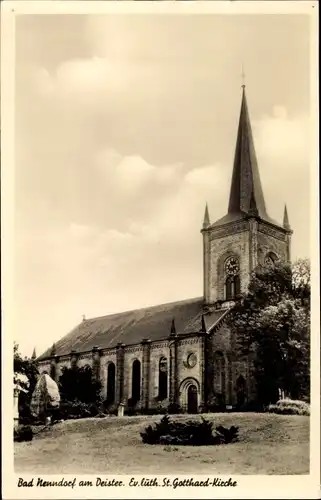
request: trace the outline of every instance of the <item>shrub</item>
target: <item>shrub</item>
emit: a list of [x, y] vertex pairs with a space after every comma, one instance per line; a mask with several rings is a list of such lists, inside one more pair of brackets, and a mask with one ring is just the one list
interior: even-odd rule
[[59, 389], [62, 400], [69, 401], [80, 401], [88, 404], [93, 403], [99, 403], [102, 385], [95, 377], [92, 368], [88, 365], [81, 367], [74, 367], [70, 368], [66, 367], [62, 367], [62, 373], [59, 379]]
[[287, 399], [282, 400], [278, 400], [276, 404], [271, 404], [267, 407], [267, 411], [271, 413], [281, 414], [286, 415], [303, 415], [310, 416], [310, 405], [303, 401]]
[[[124, 413], [125, 415], [130, 416], [146, 415], [150, 416], [157, 415], [167, 415], [168, 413], [167, 409], [165, 408], [160, 407], [148, 408], [137, 408], [129, 407]], [[115, 414], [117, 415], [118, 411], [116, 410]]]
[[250, 400], [238, 408], [238, 411], [243, 412], [263, 412], [264, 409], [262, 403], [258, 402], [260, 401]]
[[170, 421], [169, 415], [165, 415], [159, 423], [155, 423], [154, 427], [150, 425], [141, 434], [143, 443], [148, 444], [177, 445], [186, 445], [199, 446], [219, 444], [226, 444], [238, 440], [238, 428], [233, 426], [229, 430], [221, 426], [216, 428], [216, 432], [213, 436], [213, 423], [202, 417], [201, 421], [174, 422]]
[[60, 406], [60, 412], [59, 418], [67, 419], [71, 419], [86, 418], [93, 417], [100, 413], [98, 408], [95, 403], [86, 403], [76, 400], [74, 401], [63, 401]]
[[218, 439], [220, 439], [222, 443], [227, 444], [231, 443], [232, 442], [238, 441], [238, 432], [239, 428], [232, 425], [229, 429], [222, 426], [220, 426], [216, 428]]
[[32, 416], [19, 416], [19, 423], [24, 426], [29, 426], [34, 424], [35, 420]]
[[170, 403], [168, 407], [168, 413], [171, 414], [179, 414], [183, 413], [183, 411], [181, 407], [176, 403]]
[[19, 442], [27, 441], [31, 441], [33, 438], [33, 432], [31, 426], [27, 425], [21, 425], [16, 429], [14, 429], [14, 441]]

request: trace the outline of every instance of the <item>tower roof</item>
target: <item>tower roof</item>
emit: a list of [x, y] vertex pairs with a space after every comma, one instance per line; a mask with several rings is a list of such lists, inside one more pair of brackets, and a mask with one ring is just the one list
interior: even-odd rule
[[252, 132], [245, 90], [245, 86], [243, 85], [242, 99], [234, 161], [232, 178], [228, 210], [228, 213], [237, 213], [244, 212], [247, 214], [255, 207], [259, 216], [264, 219], [268, 218], [266, 211], [265, 202], [259, 173]]
[[242, 85], [242, 98], [234, 160], [228, 208], [228, 213], [221, 219], [215, 222], [212, 226], [216, 226], [231, 222], [250, 216], [256, 216], [275, 225], [280, 225], [270, 218], [267, 213], [265, 203], [254, 145], [245, 89], [245, 85]]

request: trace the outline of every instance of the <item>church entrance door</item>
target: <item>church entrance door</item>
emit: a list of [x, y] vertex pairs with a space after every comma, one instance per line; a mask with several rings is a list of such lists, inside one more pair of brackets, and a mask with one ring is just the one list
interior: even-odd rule
[[187, 400], [187, 405], [188, 413], [197, 413], [198, 411], [198, 404], [197, 389], [195, 385], [191, 385], [188, 387]]

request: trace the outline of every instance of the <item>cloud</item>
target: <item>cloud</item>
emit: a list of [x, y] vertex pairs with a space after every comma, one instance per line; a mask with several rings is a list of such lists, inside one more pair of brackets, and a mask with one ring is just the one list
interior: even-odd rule
[[256, 147], [260, 156], [264, 162], [269, 163], [272, 170], [279, 170], [279, 165], [282, 164], [282, 169], [287, 175], [290, 169], [292, 174], [294, 170], [302, 169], [302, 165], [307, 163], [309, 156], [310, 125], [308, 116], [296, 116], [291, 118], [288, 114], [286, 108], [282, 106], [274, 106], [271, 114], [263, 117], [255, 123], [256, 143]]
[[308, 115], [290, 116], [285, 106], [274, 106], [270, 114], [264, 116], [253, 124], [255, 143], [265, 198], [270, 215], [281, 223], [283, 219], [284, 204], [287, 204], [290, 222], [294, 232], [292, 239], [292, 256], [294, 260], [301, 256], [309, 256], [310, 226], [310, 212], [309, 208], [310, 192], [310, 171], [311, 167], [309, 159], [311, 125]]
[[[43, 349], [81, 319], [82, 313], [93, 316], [144, 305], [202, 294], [202, 240], [200, 232], [206, 200], [209, 204], [211, 221], [218, 219], [226, 212], [235, 143], [239, 104], [238, 86], [239, 70], [235, 66], [235, 41], [227, 47], [236, 28], [252, 37], [249, 23], [241, 29], [238, 18], [228, 34], [221, 21], [216, 21], [217, 31], [209, 19], [187, 20], [190, 16], [162, 19], [157, 16], [155, 22], [117, 16], [100, 19], [86, 21], [86, 51], [81, 52], [78, 45], [67, 53], [55, 54], [57, 44], [47, 41], [46, 61], [52, 50], [54, 63], [45, 68], [29, 60], [30, 66], [17, 62], [17, 87], [16, 175], [19, 185], [16, 192], [17, 212], [16, 250], [17, 304], [20, 337], [26, 338], [25, 332], [43, 337]], [[254, 75], [250, 101], [257, 104], [252, 122], [263, 187], [270, 215], [282, 221], [283, 203], [287, 201], [291, 223], [295, 231], [293, 238], [294, 255], [306, 255], [310, 212], [307, 208], [309, 193], [307, 170], [308, 118], [297, 110], [303, 107], [296, 80], [287, 88], [293, 74], [288, 67], [267, 93], [265, 69]], [[262, 47], [269, 47], [272, 65], [285, 67], [275, 51], [271, 51], [270, 28], [265, 38], [258, 37]], [[295, 30], [285, 52], [298, 37]], [[292, 66], [297, 71], [298, 63], [296, 51]], [[276, 45], [289, 39], [282, 34]], [[255, 44], [254, 55], [260, 52]]]

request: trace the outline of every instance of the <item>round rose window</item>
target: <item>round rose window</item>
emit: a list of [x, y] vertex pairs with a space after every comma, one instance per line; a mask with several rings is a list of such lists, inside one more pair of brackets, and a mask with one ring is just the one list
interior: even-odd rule
[[197, 358], [196, 354], [192, 353], [188, 355], [187, 360], [187, 366], [190, 368], [196, 367], [195, 366], [197, 362]]

